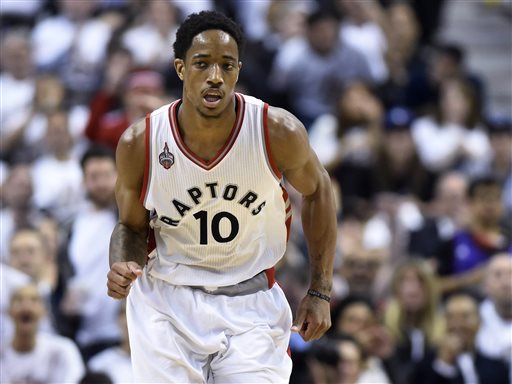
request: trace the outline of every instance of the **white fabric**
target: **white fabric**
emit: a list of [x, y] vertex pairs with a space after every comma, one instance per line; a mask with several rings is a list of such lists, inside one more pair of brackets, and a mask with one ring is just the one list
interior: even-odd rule
[[372, 22], [368, 22], [358, 25], [349, 21], [342, 22], [340, 33], [340, 37], [342, 41], [348, 44], [358, 51], [363, 54], [367, 61], [373, 78], [376, 82], [381, 83], [387, 80], [389, 72], [385, 60], [385, 56], [387, 48], [387, 40], [380, 26]]
[[0, 310], [0, 351], [3, 351], [7, 346], [8, 341], [11, 339], [14, 330], [14, 326], [8, 312], [10, 304], [10, 300], [13, 292], [18, 288], [30, 283], [30, 277], [14, 268], [2, 262], [0, 262]]
[[169, 65], [173, 58], [173, 52], [170, 48], [175, 40], [176, 28], [171, 29], [166, 36], [162, 36], [157, 29], [157, 28], [151, 25], [144, 24], [133, 28], [126, 31], [122, 38], [124, 46], [129, 49], [133, 56], [136, 64], [143, 65], [165, 64]]
[[478, 127], [471, 130], [456, 124], [448, 124], [440, 125], [430, 117], [423, 117], [414, 121], [412, 125], [412, 135], [420, 158], [423, 164], [429, 169], [433, 171], [440, 171], [452, 166], [458, 155], [460, 150], [467, 152], [468, 160], [480, 163], [487, 163], [492, 155], [492, 151], [488, 137], [484, 131]]
[[292, 322], [292, 314], [283, 291], [277, 284], [268, 290], [242, 296], [211, 295], [200, 290], [181, 286], [175, 286], [150, 276], [151, 264], [137, 280], [131, 288], [127, 303], [127, 316], [134, 377], [136, 382], [153, 383], [288, 383], [293, 363], [287, 353]]
[[179, 8], [182, 14], [183, 18], [186, 18], [189, 14], [193, 13], [197, 13], [206, 10], [215, 10], [215, 5], [213, 0], [172, 0], [172, 2], [175, 6]]
[[91, 371], [98, 372], [102, 372], [108, 375], [114, 384], [135, 383], [132, 371], [132, 365], [130, 355], [120, 347], [114, 347], [103, 351], [91, 358], [88, 363], [88, 367]]
[[[237, 95], [239, 102], [239, 114], [228, 143], [216, 158], [209, 163], [209, 170], [186, 154], [176, 129], [175, 112], [179, 101], [161, 108], [151, 114], [150, 145], [150, 168], [144, 204], [149, 211], [157, 210], [151, 224], [155, 231], [157, 254], [151, 274], [172, 284], [218, 287], [232, 285], [248, 279], [266, 269], [273, 267], [283, 256], [286, 246], [287, 230], [285, 222], [291, 214], [290, 201], [285, 197], [279, 181], [270, 168], [263, 136], [263, 102], [248, 96]], [[173, 163], [168, 170], [159, 161], [159, 156], [163, 153], [166, 144], [173, 157]], [[181, 213], [178, 208], [179, 203], [183, 208]], [[168, 122], [171, 115], [172, 125]], [[235, 133], [239, 125], [239, 134]]]
[[32, 37], [35, 49], [34, 55], [36, 64], [40, 66], [52, 65], [71, 49], [76, 49], [75, 53], [80, 57], [81, 61], [91, 64], [98, 64], [104, 59], [107, 45], [110, 39], [111, 29], [108, 24], [100, 20], [89, 20], [79, 27], [68, 19], [62, 16], [59, 16], [46, 19], [37, 24], [33, 32]]
[[314, 121], [309, 130], [309, 140], [311, 145], [322, 165], [328, 164], [335, 160], [336, 157], [339, 150], [339, 140], [337, 136], [338, 126], [338, 122], [336, 116], [329, 114], [325, 114], [320, 116]]
[[1, 225], [0, 238], [0, 261], [5, 263], [8, 262], [10, 256], [9, 245], [12, 234], [13, 235], [15, 228], [14, 215], [12, 210], [8, 208], [0, 209], [0, 221]]
[[6, 134], [5, 125], [9, 120], [15, 118], [18, 113], [22, 113], [25, 109], [30, 107], [33, 101], [35, 90], [35, 84], [34, 79], [31, 78], [20, 80], [15, 79], [11, 74], [3, 72], [0, 76], [0, 138]]
[[476, 342], [477, 349], [484, 355], [488, 357], [504, 360], [508, 362], [512, 362], [512, 320], [506, 320], [500, 317], [492, 301], [487, 298], [480, 306], [480, 310], [481, 324], [477, 335]]
[[465, 384], [479, 384], [480, 382], [475, 368], [473, 356], [468, 353], [463, 353], [457, 357], [457, 364], [461, 372]]
[[47, 155], [37, 160], [32, 167], [32, 178], [34, 190], [33, 200], [35, 205], [39, 208], [44, 209], [51, 209], [52, 212], [59, 221], [64, 222], [72, 218], [83, 199], [82, 182], [83, 177], [81, 168], [77, 159], [73, 157], [64, 161], [60, 161], [53, 156]]
[[387, 384], [391, 384], [391, 382], [386, 374], [382, 364], [381, 360], [375, 357], [369, 357], [366, 364], [366, 369], [361, 373], [356, 382], [356, 384], [365, 384], [372, 383]]
[[0, 8], [0, 14], [8, 14], [21, 15], [29, 17], [31, 16], [35, 16], [45, 1], [43, 0], [32, 0], [28, 1], [12, 0], [2, 0]]
[[237, 19], [243, 27], [247, 40], [258, 41], [263, 40], [269, 31], [267, 20], [268, 11], [272, 2], [269, 0], [259, 0], [257, 1], [239, 2], [235, 3], [237, 6], [236, 10], [237, 14]]
[[7, 348], [0, 356], [0, 361], [2, 369], [0, 369], [0, 383], [77, 383], [81, 378], [85, 372], [84, 365], [78, 349], [74, 343], [70, 340], [61, 336], [40, 333], [37, 337], [36, 345], [33, 351], [26, 353], [21, 353], [14, 351], [10, 345]]
[[98, 210], [91, 204], [87, 204], [79, 213], [72, 226], [71, 237], [68, 249], [70, 261], [76, 274], [69, 281], [68, 288], [75, 296], [80, 305], [81, 314], [83, 318], [77, 334], [77, 341], [84, 346], [92, 343], [107, 340], [115, 340], [120, 338], [120, 330], [117, 324], [119, 302], [111, 299], [106, 293], [106, 277], [109, 270], [109, 264], [108, 260], [110, 236], [117, 222], [117, 217], [111, 210]]

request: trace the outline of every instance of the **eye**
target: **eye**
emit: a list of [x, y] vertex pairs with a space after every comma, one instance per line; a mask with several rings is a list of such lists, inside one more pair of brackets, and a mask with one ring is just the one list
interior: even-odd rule
[[207, 63], [203, 61], [197, 61], [199, 62], [194, 62], [194, 66], [199, 69], [203, 69], [207, 67]]
[[225, 65], [224, 63], [224, 69], [228, 71], [231, 71], [235, 69], [235, 68], [234, 64], [230, 63], [226, 63]]

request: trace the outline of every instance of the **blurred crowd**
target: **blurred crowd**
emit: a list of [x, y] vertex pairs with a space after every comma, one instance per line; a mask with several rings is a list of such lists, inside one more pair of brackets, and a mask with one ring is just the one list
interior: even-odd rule
[[[0, 239], [1, 285], [0, 382], [39, 382], [124, 383], [132, 381], [124, 304], [106, 297], [109, 237], [117, 221], [114, 193], [116, 174], [114, 151], [123, 129], [149, 112], [181, 96], [181, 84], [174, 71], [172, 45], [178, 24], [191, 12], [215, 8], [236, 20], [245, 31], [247, 42], [238, 90], [292, 111], [306, 125], [313, 148], [331, 176], [338, 207], [338, 239], [332, 299], [332, 329], [319, 341], [306, 343], [294, 333], [290, 345], [294, 366], [291, 383], [398, 383], [510, 383], [512, 376], [512, 115], [493, 116], [483, 75], [467, 70], [464, 46], [436, 39], [445, 1], [260, 0], [256, 1], [218, 0], [1, 0], [0, 109]], [[307, 290], [309, 277], [307, 251], [300, 223], [301, 197], [288, 185], [295, 215], [286, 256], [277, 267], [277, 280], [286, 292], [293, 311]]]

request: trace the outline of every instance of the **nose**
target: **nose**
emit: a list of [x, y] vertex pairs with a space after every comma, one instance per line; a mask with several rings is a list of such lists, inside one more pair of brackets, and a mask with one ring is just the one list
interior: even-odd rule
[[207, 81], [210, 84], [214, 84], [219, 85], [223, 84], [222, 70], [219, 64], [213, 64], [210, 68]]

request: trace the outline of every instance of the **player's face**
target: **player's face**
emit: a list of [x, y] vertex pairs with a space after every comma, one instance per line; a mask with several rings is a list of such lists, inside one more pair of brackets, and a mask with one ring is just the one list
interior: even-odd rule
[[184, 103], [190, 103], [202, 117], [219, 117], [233, 101], [234, 90], [241, 66], [239, 59], [237, 42], [230, 35], [220, 30], [207, 30], [195, 36], [184, 60], [175, 59], [175, 67], [179, 76], [183, 81]]

